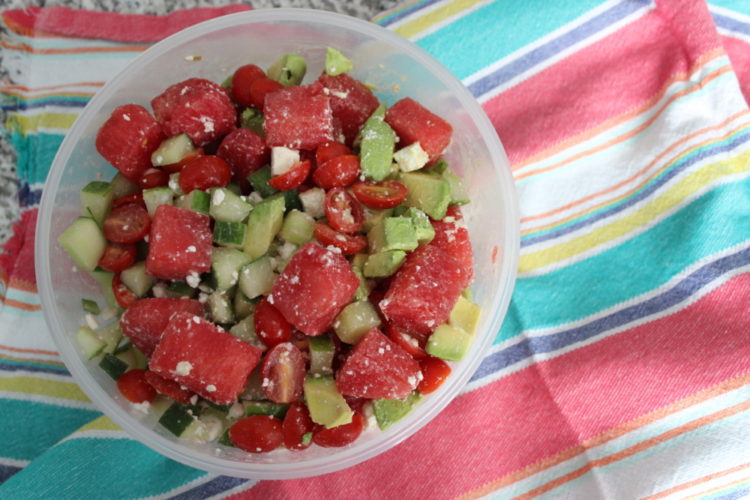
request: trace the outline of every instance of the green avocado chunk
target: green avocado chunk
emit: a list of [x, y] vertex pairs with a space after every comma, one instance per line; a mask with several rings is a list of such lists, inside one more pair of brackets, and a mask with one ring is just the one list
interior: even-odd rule
[[418, 208], [434, 220], [442, 220], [445, 216], [448, 206], [451, 201], [451, 188], [449, 184], [445, 179], [428, 174], [419, 172], [401, 173], [399, 179], [407, 188], [409, 192], [405, 201], [408, 206]]
[[378, 426], [382, 430], [386, 429], [409, 413], [412, 409], [421, 399], [421, 395], [415, 391], [405, 398], [401, 400], [397, 399], [377, 399], [373, 400], [373, 409]]

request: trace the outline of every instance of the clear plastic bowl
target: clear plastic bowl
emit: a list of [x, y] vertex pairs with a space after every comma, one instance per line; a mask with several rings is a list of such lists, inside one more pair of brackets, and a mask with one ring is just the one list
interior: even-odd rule
[[[277, 479], [311, 476], [346, 468], [394, 447], [430, 421], [459, 393], [476, 369], [500, 327], [513, 290], [519, 247], [517, 202], [507, 157], [489, 120], [477, 102], [458, 79], [426, 52], [394, 33], [370, 23], [337, 14], [303, 9], [254, 10], [219, 18], [188, 28], [151, 47], [115, 76], [92, 99], [63, 141], [52, 167], [43, 193], [36, 236], [36, 268], [45, 318], [68, 369], [96, 406], [136, 439], [160, 453], [192, 467], [226, 475], [259, 479]], [[378, 86], [377, 96], [388, 104], [409, 95], [452, 124], [455, 133], [445, 158], [464, 179], [472, 202], [464, 208], [474, 250], [476, 278], [471, 288], [483, 311], [474, 342], [464, 360], [455, 364], [453, 373], [438, 391], [426, 397], [412, 412], [385, 432], [369, 428], [358, 440], [345, 448], [321, 448], [314, 446], [300, 453], [282, 450], [256, 455], [207, 443], [202, 445], [181, 441], [121, 397], [113, 380], [92, 361], [85, 360], [76, 344], [75, 334], [83, 319], [80, 298], [100, 295], [98, 284], [84, 272], [76, 270], [56, 238], [79, 214], [79, 191], [91, 179], [110, 179], [117, 171], [95, 152], [94, 141], [98, 129], [116, 106], [135, 102], [150, 109], [149, 100], [172, 84], [194, 76], [221, 81], [237, 67], [250, 62], [266, 67], [285, 52], [298, 52], [306, 58], [310, 71], [304, 82], [313, 81], [323, 69], [326, 46], [338, 48], [354, 62], [353, 77]]]

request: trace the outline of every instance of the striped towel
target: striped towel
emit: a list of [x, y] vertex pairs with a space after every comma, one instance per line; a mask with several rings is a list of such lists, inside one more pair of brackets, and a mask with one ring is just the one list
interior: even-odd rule
[[738, 498], [750, 495], [750, 121], [750, 4], [745, 0], [614, 0], [525, 1], [421, 0], [381, 16], [375, 21], [418, 43], [460, 77], [485, 108], [507, 149], [520, 196], [522, 240], [519, 278], [506, 321], [477, 373], [454, 403], [417, 434], [394, 449], [355, 467], [316, 478], [258, 482], [209, 474], [169, 461], [134, 441], [96, 411], [65, 370], [45, 330], [36, 293], [32, 260], [36, 207], [48, 167], [65, 131], [102, 82], [163, 33], [224, 11], [191, 11], [155, 19], [91, 13], [72, 25], [64, 8], [4, 12], [3, 63], [14, 80], [0, 88], [10, 142], [17, 152], [22, 215], [0, 259], [0, 498], [242, 497], [273, 498], [529, 498]]

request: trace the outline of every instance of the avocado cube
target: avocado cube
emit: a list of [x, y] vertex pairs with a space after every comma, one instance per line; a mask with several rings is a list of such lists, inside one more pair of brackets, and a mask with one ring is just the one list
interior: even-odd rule
[[431, 355], [445, 360], [456, 361], [460, 361], [464, 356], [470, 347], [472, 339], [472, 335], [461, 329], [448, 324], [444, 324], [437, 327], [428, 340], [426, 346], [427, 353]]
[[451, 311], [449, 318], [449, 325], [459, 328], [470, 334], [474, 333], [479, 319], [481, 310], [479, 306], [473, 303], [462, 296], [460, 296], [456, 304]]
[[450, 187], [451, 197], [450, 205], [464, 205], [470, 202], [469, 197], [461, 178], [451, 170], [447, 168], [442, 175], [443, 179], [447, 181]]
[[383, 251], [396, 250], [412, 251], [418, 246], [418, 242], [411, 219], [407, 217], [387, 217], [379, 224], [372, 228], [368, 234], [369, 245], [371, 253], [375, 253]]
[[379, 182], [383, 180], [390, 174], [396, 140], [396, 135], [392, 128], [385, 121], [385, 105], [380, 105], [367, 120], [360, 133], [360, 167], [364, 176]]
[[369, 278], [380, 278], [393, 275], [403, 263], [406, 257], [406, 253], [401, 250], [391, 250], [376, 253], [369, 256], [363, 268], [363, 276]]
[[421, 245], [429, 243], [435, 237], [435, 231], [429, 219], [425, 213], [417, 208], [413, 207], [409, 207], [405, 215], [410, 218], [412, 223], [414, 232], [418, 242]]
[[373, 328], [379, 327], [381, 323], [380, 317], [372, 304], [369, 300], [360, 300], [362, 301], [352, 302], [343, 309], [336, 318], [333, 324], [334, 330], [341, 341], [350, 344], [356, 344], [366, 332]]
[[354, 68], [352, 62], [339, 51], [328, 46], [326, 50], [325, 67], [326, 73], [331, 76], [335, 76], [349, 71]]
[[314, 374], [306, 377], [304, 384], [304, 395], [311, 418], [315, 423], [331, 428], [352, 422], [353, 413], [346, 401], [339, 391], [332, 376], [317, 376]]
[[415, 391], [405, 398], [401, 400], [397, 399], [377, 399], [373, 400], [373, 409], [377, 424], [381, 430], [385, 430], [393, 424], [401, 419], [412, 410], [412, 409], [421, 399], [421, 395]]
[[310, 373], [316, 374], [327, 375], [332, 374], [332, 365], [335, 352], [335, 348], [328, 334], [324, 335], [308, 338], [310, 357]]
[[449, 184], [445, 179], [420, 172], [409, 172], [400, 174], [399, 180], [407, 187], [409, 192], [406, 199], [406, 205], [420, 209], [433, 219], [438, 220], [442, 220], [445, 216], [448, 206], [451, 201], [451, 189]]

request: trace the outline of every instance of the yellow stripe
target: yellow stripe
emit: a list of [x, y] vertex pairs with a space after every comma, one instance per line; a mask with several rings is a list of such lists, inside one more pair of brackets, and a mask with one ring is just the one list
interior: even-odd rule
[[520, 257], [519, 272], [525, 273], [549, 266], [555, 263], [567, 260], [632, 232], [645, 225], [659, 215], [670, 210], [692, 194], [720, 178], [750, 170], [750, 150], [727, 161], [716, 162], [690, 174], [666, 192], [640, 209], [622, 218], [596, 230], [551, 247], [526, 254]]
[[731, 484], [714, 489], [698, 494], [691, 496], [686, 498], [686, 500], [695, 500], [719, 493], [725, 492], [729, 490], [737, 488], [739, 486], [746, 484], [750, 484], [750, 477], [747, 477], [734, 482]]
[[89, 402], [88, 398], [76, 384], [71, 382], [62, 382], [50, 380], [20, 376], [18, 377], [8, 377], [0, 378], [0, 391], [33, 394], [44, 396], [78, 401], [83, 402]]
[[73, 124], [78, 115], [71, 113], [42, 113], [30, 116], [18, 115], [12, 115], [8, 120], [7, 125], [9, 129], [12, 128], [20, 131], [24, 136], [31, 132], [35, 132], [40, 128], [69, 129]]
[[96, 431], [121, 431], [121, 428], [109, 419], [109, 417], [103, 415], [85, 425], [75, 432]]
[[395, 32], [406, 38], [410, 38], [421, 32], [426, 30], [450, 17], [454, 16], [462, 11], [472, 7], [485, 0], [454, 0], [437, 9], [434, 10], [397, 28]]

